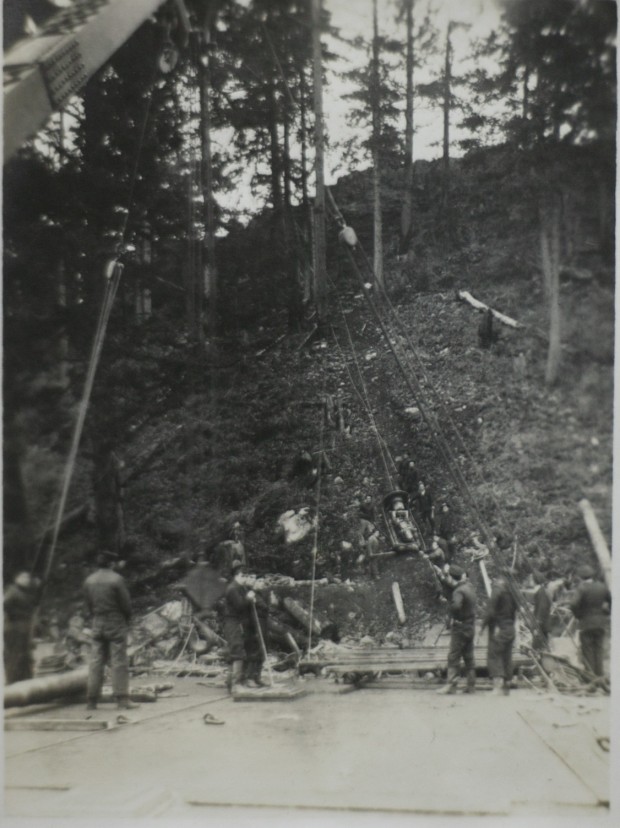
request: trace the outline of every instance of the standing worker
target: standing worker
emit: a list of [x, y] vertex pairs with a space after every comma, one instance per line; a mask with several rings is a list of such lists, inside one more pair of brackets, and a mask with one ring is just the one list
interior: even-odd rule
[[441, 694], [456, 694], [461, 658], [465, 665], [467, 677], [466, 693], [475, 693], [475, 671], [474, 648], [475, 622], [475, 591], [468, 579], [467, 573], [460, 567], [452, 565], [449, 570], [449, 575], [456, 584], [450, 600], [450, 618], [449, 622], [451, 633], [448, 661], [447, 684], [437, 692]]
[[417, 502], [421, 520], [424, 523], [428, 525], [431, 533], [435, 533], [434, 507], [432, 498], [430, 493], [424, 482], [420, 481], [418, 485], [418, 490], [415, 499]]
[[243, 563], [236, 561], [232, 565], [232, 577], [226, 588], [225, 595], [224, 622], [224, 636], [228, 644], [231, 667], [228, 681], [229, 689], [232, 693], [244, 680], [244, 666], [247, 661], [247, 653], [245, 644], [247, 635], [247, 630], [252, 620], [251, 603], [256, 594], [245, 586], [245, 567]]
[[582, 659], [586, 667], [595, 675], [601, 678], [604, 674], [603, 659], [603, 648], [606, 629], [608, 625], [611, 606], [611, 593], [605, 584], [595, 579], [594, 571], [590, 566], [584, 565], [577, 572], [581, 582], [575, 594], [570, 603], [570, 609], [579, 623], [579, 631]]
[[538, 586], [533, 598], [534, 617], [537, 624], [537, 628], [534, 635], [532, 644], [535, 649], [547, 650], [549, 647], [549, 635], [551, 631], [552, 623], [552, 614], [553, 602], [559, 587], [563, 585], [563, 579], [558, 579], [549, 581], [543, 573], [536, 571], [534, 574], [534, 579]]
[[92, 639], [87, 692], [87, 709], [96, 709], [103, 683], [105, 665], [109, 663], [111, 668], [113, 692], [119, 709], [132, 709], [140, 706], [131, 703], [129, 699], [129, 674], [127, 648], [127, 637], [131, 615], [131, 603], [127, 586], [123, 577], [112, 568], [119, 559], [117, 554], [108, 550], [104, 550], [97, 555], [98, 569], [84, 581], [84, 590], [87, 609], [92, 615]]
[[[266, 644], [268, 632], [268, 619], [269, 609], [267, 604], [258, 594], [253, 598], [247, 598], [254, 604], [255, 612], [250, 605], [250, 617], [244, 632], [246, 657], [243, 674], [245, 683], [252, 682], [258, 687], [264, 687], [265, 683], [261, 679], [262, 668], [265, 661], [265, 655], [262, 644]], [[249, 597], [252, 593], [247, 593]]]
[[509, 586], [505, 576], [501, 575], [495, 580], [481, 629], [481, 633], [488, 626], [488, 645], [487, 664], [489, 675], [493, 681], [493, 695], [509, 694], [512, 677], [512, 652], [515, 636], [515, 623], [518, 606]]
[[40, 593], [40, 582], [25, 570], [16, 575], [15, 579], [7, 588], [4, 594], [4, 657], [5, 683], [8, 684], [32, 678], [33, 673], [32, 652], [32, 635], [35, 613]]

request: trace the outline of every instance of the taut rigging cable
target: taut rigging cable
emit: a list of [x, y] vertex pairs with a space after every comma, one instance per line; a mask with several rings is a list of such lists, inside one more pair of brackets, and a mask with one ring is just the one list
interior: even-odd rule
[[[107, 264], [104, 296], [99, 315], [88, 365], [87, 373], [69, 453], [64, 469], [61, 492], [58, 502], [56, 518], [43, 572], [43, 582], [45, 583], [50, 574], [65, 508], [93, 386], [109, 320], [122, 275], [123, 265], [116, 259], [112, 259]], [[138, 170], [142, 154], [151, 107], [155, 79], [157, 72], [157, 61], [154, 68], [139, 135], [137, 151], [132, 170], [126, 210], [122, 225], [117, 249], [121, 252], [125, 241], [129, 218], [134, 198]], [[44, 546], [43, 539], [33, 559], [31, 571], [35, 571], [38, 560]]]
[[[351, 247], [347, 245], [346, 250], [355, 273], [367, 302], [373, 313], [408, 387], [417, 403], [421, 413], [430, 430], [438, 448], [444, 459], [448, 470], [468, 504], [493, 557], [498, 559], [498, 565], [529, 627], [533, 632], [539, 625], [526, 603], [520, 590], [508, 568], [500, 557], [493, 538], [478, 508], [472, 493], [435, 418], [427, 408], [420, 381], [414, 369], [409, 364], [409, 370], [415, 379], [416, 389], [406, 368], [406, 357], [399, 355], [385, 324], [365, 284], [352, 252]], [[345, 224], [343, 217], [328, 189], [331, 202], [335, 212], [337, 222], [341, 225]]]

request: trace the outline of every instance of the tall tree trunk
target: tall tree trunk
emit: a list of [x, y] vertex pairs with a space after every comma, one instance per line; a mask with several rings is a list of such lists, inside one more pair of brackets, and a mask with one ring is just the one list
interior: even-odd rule
[[373, 32], [371, 81], [372, 91], [371, 97], [372, 115], [372, 141], [374, 222], [373, 270], [377, 284], [380, 288], [384, 288], [383, 264], [382, 226], [381, 187], [380, 152], [381, 124], [379, 104], [379, 40], [378, 29], [377, 0], [373, 0]]
[[[303, 66], [299, 66], [300, 95], [300, 127], [302, 208], [303, 220], [302, 224], [303, 246], [303, 260], [299, 262], [303, 273], [303, 302], [307, 303], [310, 299], [312, 294], [312, 286], [311, 282], [313, 269], [308, 263], [308, 243], [312, 236], [312, 220], [311, 207], [308, 190], [308, 125], [307, 120], [308, 116], [307, 109], [307, 83]], [[312, 257], [314, 266], [314, 253]]]
[[443, 147], [442, 170], [442, 204], [445, 209], [448, 203], [449, 185], [450, 143], [450, 118], [451, 96], [451, 43], [450, 38], [452, 23], [451, 20], [447, 26], [446, 35], [444, 69], [443, 122]]
[[291, 202], [292, 194], [291, 164], [290, 153], [290, 110], [285, 105], [283, 131], [284, 138], [283, 149], [284, 199], [283, 222], [283, 228], [285, 244], [285, 260], [284, 265], [287, 289], [288, 321], [290, 331], [299, 331], [301, 326], [303, 306], [299, 277], [299, 269], [300, 259]]
[[195, 174], [194, 169], [194, 161], [192, 157], [190, 161], [190, 168], [187, 185], [188, 191], [187, 205], [188, 215], [188, 225], [189, 231], [187, 239], [187, 251], [184, 283], [185, 295], [185, 301], [186, 323], [189, 331], [195, 331], [195, 254], [194, 231], [194, 203], [193, 182]]
[[274, 213], [274, 219], [280, 216], [282, 208], [281, 163], [281, 158], [279, 142], [278, 126], [279, 116], [275, 80], [271, 72], [268, 86], [269, 108], [270, 161], [272, 202]]
[[324, 145], [323, 104], [322, 55], [320, 32], [322, 5], [321, 0], [312, 0], [313, 85], [315, 126], [314, 132], [315, 154], [315, 194], [313, 220], [314, 240], [314, 297], [318, 321], [321, 325], [325, 311], [326, 287], [327, 282], [326, 259], [325, 215]]
[[406, 0], [406, 106], [405, 145], [405, 172], [403, 204], [401, 215], [401, 239], [400, 252], [405, 253], [408, 249], [411, 237], [413, 212], [413, 160], [414, 112], [414, 85], [413, 81], [414, 63], [413, 14], [414, 0]]
[[[217, 287], [217, 273], [215, 257], [215, 221], [213, 187], [213, 173], [211, 135], [211, 65], [212, 61], [211, 44], [211, 29], [209, 16], [206, 15], [200, 35], [198, 69], [200, 73], [201, 145], [201, 157], [203, 192], [203, 219], [205, 230], [203, 239], [202, 256], [203, 272], [199, 274], [200, 283], [199, 288], [202, 306], [205, 295], [207, 302], [206, 320], [211, 337], [214, 338], [216, 323]], [[204, 328], [201, 323], [200, 328], [201, 334]]]
[[545, 290], [549, 309], [549, 344], [545, 376], [545, 380], [548, 385], [553, 385], [557, 379], [561, 353], [561, 321], [559, 300], [560, 242], [560, 210], [559, 199], [554, 199], [551, 205], [542, 209], [540, 218], [541, 256]]
[[529, 65], [525, 65], [522, 85], [522, 118], [525, 122], [529, 116], [529, 90], [530, 70]]
[[308, 213], [309, 206], [308, 183], [308, 150], [307, 103], [306, 101], [307, 89], [305, 73], [302, 65], [299, 69], [300, 97], [300, 125], [301, 177], [302, 199], [303, 212], [304, 218]]

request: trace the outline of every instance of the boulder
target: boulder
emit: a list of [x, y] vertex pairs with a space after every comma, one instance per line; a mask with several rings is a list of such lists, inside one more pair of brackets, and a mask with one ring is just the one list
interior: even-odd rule
[[285, 544], [294, 544], [306, 537], [311, 530], [315, 527], [316, 519], [311, 516], [310, 511], [310, 507], [304, 507], [296, 511], [294, 510], [289, 510], [280, 515], [277, 521], [277, 533], [283, 535]]

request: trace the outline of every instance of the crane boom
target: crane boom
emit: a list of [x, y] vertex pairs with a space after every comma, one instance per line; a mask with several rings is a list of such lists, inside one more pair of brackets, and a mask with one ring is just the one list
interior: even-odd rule
[[[60, 10], [45, 22], [34, 36], [19, 40], [4, 53], [4, 162], [11, 158], [21, 145], [40, 130], [54, 112], [63, 109], [67, 102], [89, 79], [166, 0], [74, 0], [70, 7]], [[182, 0], [174, 0], [178, 20], [185, 31], [189, 30], [189, 16]]]

